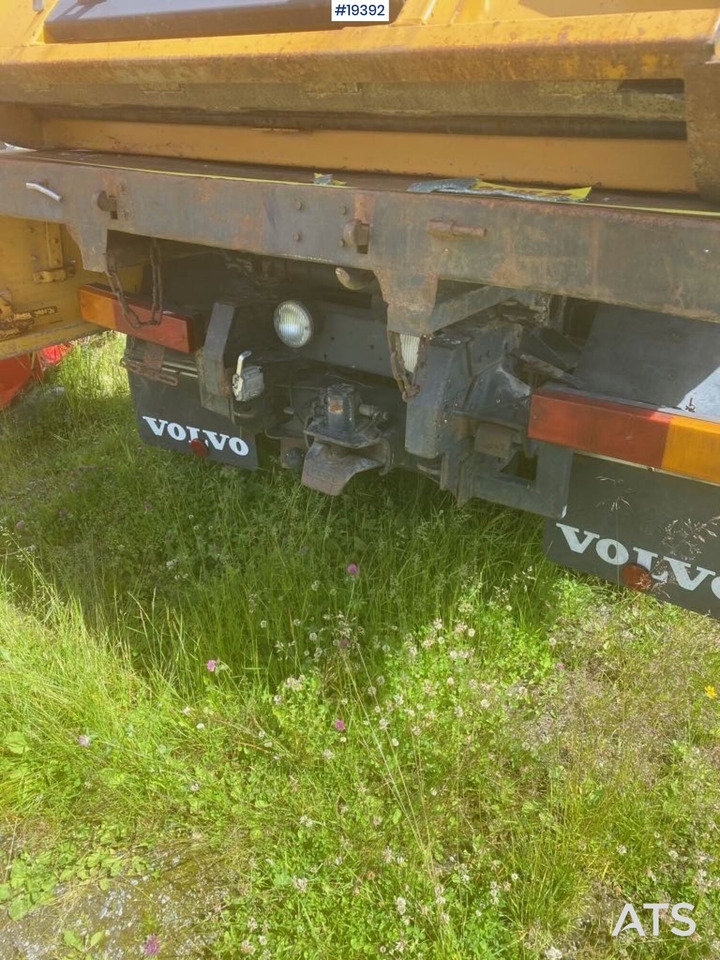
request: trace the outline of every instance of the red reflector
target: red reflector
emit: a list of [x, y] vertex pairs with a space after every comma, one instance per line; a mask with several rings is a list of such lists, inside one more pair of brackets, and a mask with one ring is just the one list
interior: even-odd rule
[[189, 445], [193, 453], [199, 458], [204, 458], [208, 456], [209, 450], [205, 443], [199, 439], [194, 439], [189, 442]]
[[532, 397], [529, 432], [531, 438], [628, 462], [661, 468], [669, 428], [672, 416], [666, 413], [628, 404], [616, 403], [581, 395], [538, 390]]
[[168, 310], [163, 310], [162, 315], [154, 317], [152, 307], [146, 300], [133, 296], [125, 296], [125, 310], [115, 295], [109, 289], [93, 284], [80, 287], [79, 294], [80, 312], [83, 320], [139, 338], [160, 344], [170, 349], [190, 354], [194, 349], [192, 319]]
[[625, 585], [630, 588], [642, 592], [647, 592], [653, 587], [653, 580], [649, 571], [638, 564], [628, 564], [621, 570], [621, 577]]

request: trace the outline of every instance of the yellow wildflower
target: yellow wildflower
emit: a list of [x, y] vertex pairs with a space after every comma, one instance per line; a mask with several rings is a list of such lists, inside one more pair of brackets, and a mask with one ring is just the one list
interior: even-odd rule
[[713, 699], [717, 698], [717, 691], [714, 685], [707, 685], [705, 688], [705, 693], [708, 698]]

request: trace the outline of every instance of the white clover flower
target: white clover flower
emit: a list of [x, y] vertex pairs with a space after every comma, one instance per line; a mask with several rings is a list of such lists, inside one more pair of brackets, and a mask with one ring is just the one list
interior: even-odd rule
[[407, 906], [406, 901], [402, 896], [397, 896], [395, 903], [396, 909], [399, 915], [403, 916], [406, 912]]

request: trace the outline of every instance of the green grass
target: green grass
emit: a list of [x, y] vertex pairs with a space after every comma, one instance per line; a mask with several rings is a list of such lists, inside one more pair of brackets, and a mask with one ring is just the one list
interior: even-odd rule
[[[139, 956], [150, 933], [161, 939], [160, 956], [311, 958], [402, 956], [457, 960], [506, 958], [707, 957], [718, 948], [720, 757], [718, 702], [704, 688], [720, 684], [720, 631], [715, 623], [562, 572], [542, 559], [539, 520], [478, 502], [460, 510], [427, 481], [407, 475], [357, 477], [343, 498], [329, 499], [303, 488], [268, 455], [254, 476], [146, 448], [137, 439], [116, 340], [76, 349], [58, 375], [67, 391], [0, 420], [0, 818], [6, 877], [0, 873], [0, 949], [13, 924], [35, 929], [63, 903], [56, 956]], [[155, 903], [140, 911], [120, 949], [88, 906], [88, 893], [147, 876], [161, 886], [172, 872], [170, 853], [193, 869], [174, 894], [186, 902], [183, 925], [171, 923]], [[697, 936], [677, 939], [663, 920], [660, 937], [609, 936], [625, 902], [693, 902]]]

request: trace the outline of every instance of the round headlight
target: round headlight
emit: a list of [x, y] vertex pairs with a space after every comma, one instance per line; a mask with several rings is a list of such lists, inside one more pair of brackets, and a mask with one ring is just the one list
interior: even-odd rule
[[287, 346], [296, 349], [301, 348], [308, 344], [313, 335], [314, 327], [312, 315], [304, 305], [297, 301], [285, 301], [276, 308], [274, 315], [274, 326], [279, 339]]

